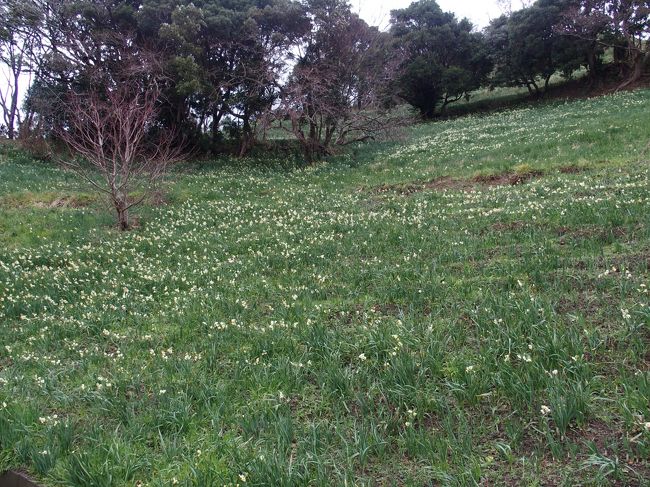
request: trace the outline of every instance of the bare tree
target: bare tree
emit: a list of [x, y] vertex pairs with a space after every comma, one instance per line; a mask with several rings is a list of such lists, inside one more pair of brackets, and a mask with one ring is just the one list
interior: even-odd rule
[[622, 74], [627, 73], [627, 78], [617, 89], [622, 89], [640, 79], [645, 71], [650, 65], [650, 44], [648, 40], [650, 33], [650, 3], [646, 0], [578, 0], [575, 5], [567, 10], [562, 23], [558, 28], [565, 33], [581, 39], [589, 41], [606, 48], [613, 48], [615, 57], [622, 60]]
[[120, 230], [124, 231], [130, 229], [129, 210], [143, 202], [164, 176], [170, 164], [181, 159], [181, 149], [177, 144], [178, 138], [163, 131], [156, 125], [157, 104], [161, 91], [155, 82], [144, 83], [138, 80], [128, 80], [108, 88], [95, 89], [82, 93], [71, 93], [65, 103], [68, 125], [58, 133], [60, 137], [80, 160], [65, 162], [97, 190], [108, 197], [117, 215]]
[[[327, 10], [316, 10], [313, 30], [305, 37], [302, 54], [298, 58], [292, 74], [283, 88], [280, 103], [275, 112], [285, 129], [291, 132], [299, 143], [308, 162], [331, 153], [334, 147], [375, 138], [403, 121], [389, 116], [382, 107], [400, 62], [397, 51], [391, 48], [389, 35], [368, 26], [359, 18], [346, 9], [332, 16]], [[285, 120], [289, 122], [289, 127], [284, 125]]]

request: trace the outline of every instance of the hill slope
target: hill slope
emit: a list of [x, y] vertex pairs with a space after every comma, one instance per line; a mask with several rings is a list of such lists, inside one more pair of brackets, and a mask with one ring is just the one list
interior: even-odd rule
[[241, 163], [228, 169], [201, 168], [176, 175], [165, 205], [146, 210], [139, 229], [123, 236], [110, 229], [111, 216], [68, 175], [5, 149], [0, 159], [0, 367], [0, 468], [26, 468], [46, 485], [519, 485], [643, 484], [650, 475], [650, 306], [650, 194], [649, 190], [650, 90], [570, 103], [562, 103], [414, 127], [403, 142], [364, 147], [311, 169], [287, 171]]

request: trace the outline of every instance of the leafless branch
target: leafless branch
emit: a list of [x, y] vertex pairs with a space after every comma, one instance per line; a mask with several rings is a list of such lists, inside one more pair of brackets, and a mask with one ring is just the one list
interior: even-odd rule
[[[143, 202], [147, 194], [163, 177], [170, 165], [182, 159], [182, 147], [178, 145], [178, 138], [156, 126], [157, 105], [160, 95], [160, 89], [155, 81], [145, 84], [135, 78], [113, 87], [93, 90], [87, 93], [70, 93], [66, 104], [67, 124], [58, 134], [78, 159], [65, 164], [74, 170], [97, 190], [108, 196], [118, 216], [120, 228], [126, 231], [129, 227], [129, 209]], [[133, 197], [134, 190], [142, 191], [144, 195]], [[97, 182], [95, 175], [100, 178], [101, 183]]]

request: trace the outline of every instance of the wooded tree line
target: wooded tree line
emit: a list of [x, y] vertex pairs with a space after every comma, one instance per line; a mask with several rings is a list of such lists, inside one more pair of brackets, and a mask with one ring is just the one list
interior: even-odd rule
[[[312, 160], [350, 142], [371, 139], [399, 122], [385, 111], [404, 101], [418, 110], [422, 117], [431, 118], [444, 111], [448, 105], [485, 86], [525, 86], [533, 94], [542, 92], [557, 71], [568, 77], [581, 67], [593, 81], [603, 75], [605, 52], [611, 53], [622, 84], [635, 82], [650, 64], [650, 0], [538, 0], [529, 6], [493, 20], [484, 31], [477, 31], [468, 21], [442, 11], [434, 0], [421, 0], [391, 14], [390, 29], [385, 33], [361, 20], [343, 0], [0, 0], [0, 58], [8, 78], [0, 93], [3, 116], [2, 126], [5, 136], [69, 137], [79, 130], [80, 95], [97, 104], [117, 99], [152, 99], [144, 94], [156, 92], [147, 122], [139, 125], [152, 140], [173, 139], [201, 152], [219, 152], [236, 140], [238, 155], [246, 155], [258, 141], [268, 136], [269, 128], [286, 130], [299, 144], [307, 160]], [[29, 90], [21, 108], [19, 94], [28, 75]]]

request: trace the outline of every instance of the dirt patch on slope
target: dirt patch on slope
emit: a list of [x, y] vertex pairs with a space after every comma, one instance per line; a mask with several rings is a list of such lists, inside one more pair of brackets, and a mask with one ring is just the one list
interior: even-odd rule
[[559, 172], [562, 174], [576, 174], [587, 171], [586, 167], [575, 164], [571, 164], [573, 165], [569, 165], [563, 166], [559, 168]]
[[511, 186], [523, 184], [535, 178], [543, 176], [543, 171], [530, 171], [523, 173], [504, 173], [496, 175], [482, 176], [478, 176], [472, 180], [482, 185], [493, 186]]
[[59, 197], [54, 200], [45, 207], [49, 208], [83, 208], [89, 206], [92, 200], [91, 198], [75, 196], [66, 196], [62, 197]]
[[0, 198], [0, 205], [8, 208], [23, 209], [27, 208], [50, 209], [69, 208], [76, 209], [89, 207], [94, 203], [95, 199], [93, 196], [81, 194], [63, 195], [51, 193], [33, 193], [28, 192], [12, 194]]
[[424, 183], [414, 183], [383, 185], [372, 189], [372, 193], [389, 193], [394, 192], [406, 196], [423, 191], [432, 190], [438, 191], [453, 190], [471, 191], [481, 187], [512, 186], [520, 185], [543, 175], [543, 171], [531, 171], [523, 173], [503, 173], [492, 175], [481, 175], [470, 179], [454, 178], [449, 176], [445, 176], [434, 179]]

